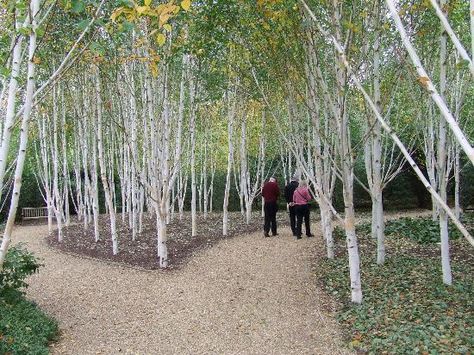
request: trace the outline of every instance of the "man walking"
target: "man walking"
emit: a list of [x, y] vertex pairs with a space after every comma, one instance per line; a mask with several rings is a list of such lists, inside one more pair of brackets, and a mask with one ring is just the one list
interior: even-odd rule
[[268, 182], [265, 183], [262, 189], [262, 195], [264, 199], [264, 236], [269, 238], [269, 232], [271, 227], [272, 235], [274, 236], [278, 235], [277, 232], [276, 214], [278, 209], [278, 205], [277, 202], [280, 192], [278, 185], [275, 178], [271, 177]]
[[296, 229], [296, 207], [293, 202], [293, 196], [294, 192], [298, 186], [298, 176], [294, 175], [287, 186], [285, 186], [285, 197], [288, 207], [289, 214], [290, 220], [290, 225], [293, 236], [297, 236]]

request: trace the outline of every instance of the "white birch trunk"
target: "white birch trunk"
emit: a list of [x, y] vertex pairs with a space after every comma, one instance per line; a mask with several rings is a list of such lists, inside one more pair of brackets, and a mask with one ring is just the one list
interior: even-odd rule
[[56, 92], [57, 88], [53, 88], [53, 143], [52, 152], [53, 174], [53, 180], [54, 210], [56, 221], [57, 228], [58, 232], [58, 241], [62, 242], [63, 237], [62, 230], [62, 197], [60, 193], [59, 184], [59, 169], [58, 136], [58, 107], [57, 96]]
[[[362, 292], [360, 276], [360, 264], [357, 238], [355, 230], [355, 214], [353, 200], [353, 180], [354, 176], [349, 127], [346, 107], [345, 102], [346, 70], [343, 64], [340, 54], [336, 52], [336, 70], [337, 89], [336, 102], [336, 111], [338, 115], [336, 119], [340, 120], [339, 129], [339, 138], [340, 142], [339, 151], [342, 167], [342, 178], [343, 194], [345, 209], [344, 224], [346, 236], [346, 240], [349, 262], [349, 268], [351, 287], [351, 302], [358, 304], [362, 303]], [[340, 41], [341, 35], [340, 31], [341, 17], [339, 10], [339, 0], [333, 0], [334, 15], [334, 19], [336, 26], [336, 40]]]
[[97, 124], [97, 140], [98, 158], [100, 169], [100, 175], [104, 191], [105, 199], [107, 204], [110, 221], [112, 245], [113, 256], [118, 254], [118, 238], [116, 226], [116, 220], [115, 209], [113, 204], [113, 200], [107, 175], [104, 153], [104, 145], [102, 133], [102, 101], [101, 92], [100, 73], [97, 67], [96, 76], [96, 90]]
[[192, 233], [192, 237], [195, 237], [197, 235], [196, 214], [196, 182], [195, 159], [196, 137], [196, 117], [195, 100], [196, 88], [194, 80], [194, 76], [195, 75], [191, 74], [190, 87], [190, 105], [191, 109], [190, 126], [191, 152], [190, 150], [191, 156], [190, 162], [191, 174], [191, 213]]
[[235, 115], [236, 103], [235, 91], [232, 95], [229, 89], [227, 98], [228, 102], [228, 153], [227, 166], [226, 183], [224, 195], [223, 208], [223, 236], [228, 236], [228, 220], [229, 222], [228, 208], [230, 191], [233, 156], [233, 128]]
[[0, 198], [2, 193], [5, 173], [12, 132], [14, 123], [18, 84], [18, 80], [20, 72], [20, 65], [22, 48], [23, 36], [20, 35], [16, 41], [13, 48], [11, 70], [11, 75], [9, 84], [6, 114], [4, 121], [2, 140], [0, 148]]
[[26, 93], [24, 109], [20, 132], [20, 143], [15, 171], [13, 192], [10, 204], [9, 212], [0, 248], [0, 270], [2, 270], [8, 248], [10, 244], [13, 228], [17, 210], [22, 181], [22, 176], [26, 155], [26, 151], [28, 139], [28, 133], [29, 121], [33, 104], [33, 96], [35, 88], [35, 69], [34, 56], [37, 46], [37, 37], [36, 33], [37, 27], [37, 16], [40, 6], [40, 0], [32, 0], [30, 4], [30, 22], [31, 32], [29, 38], [27, 76]]
[[[439, 194], [443, 202], [447, 204], [447, 185], [449, 176], [447, 170], [447, 142], [446, 121], [441, 117], [439, 122], [438, 145], [438, 157], [437, 161], [438, 179], [439, 186], [438, 187]], [[443, 278], [443, 282], [448, 285], [452, 285], [452, 276], [450, 264], [448, 225], [448, 220], [446, 212], [442, 209], [439, 209], [439, 220], [441, 244], [441, 255]], [[447, 38], [446, 31], [442, 28], [440, 39], [440, 94], [441, 98], [445, 99], [446, 86], [447, 54]], [[440, 6], [444, 9], [446, 4], [446, 0], [440, 0]]]

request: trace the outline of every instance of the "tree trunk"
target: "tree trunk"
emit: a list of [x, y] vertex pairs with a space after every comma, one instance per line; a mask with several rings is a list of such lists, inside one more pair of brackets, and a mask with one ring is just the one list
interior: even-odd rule
[[28, 132], [29, 122], [33, 101], [33, 96], [35, 88], [35, 63], [34, 56], [37, 46], [37, 37], [36, 33], [37, 27], [37, 21], [36, 17], [40, 7], [40, 0], [32, 0], [30, 4], [30, 24], [31, 32], [29, 38], [27, 78], [25, 102], [20, 132], [20, 144], [18, 153], [14, 179], [14, 184], [12, 197], [10, 203], [10, 208], [0, 248], [0, 271], [2, 270], [6, 255], [10, 242], [17, 210], [22, 181], [22, 176], [26, 155], [26, 151], [28, 139]]

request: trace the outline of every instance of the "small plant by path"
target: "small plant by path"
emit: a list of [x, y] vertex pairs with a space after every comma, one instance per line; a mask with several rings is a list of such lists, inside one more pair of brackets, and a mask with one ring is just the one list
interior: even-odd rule
[[9, 249], [3, 269], [0, 272], [0, 354], [49, 354], [48, 342], [54, 339], [58, 331], [58, 327], [56, 321], [43, 313], [35, 304], [25, 299], [23, 289], [28, 286], [25, 280], [28, 276], [34, 274], [41, 266], [36, 258], [22, 246], [16, 246]]

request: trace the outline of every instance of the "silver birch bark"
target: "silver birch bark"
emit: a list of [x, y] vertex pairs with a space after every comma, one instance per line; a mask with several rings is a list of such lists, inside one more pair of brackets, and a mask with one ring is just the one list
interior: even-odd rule
[[62, 242], [63, 237], [62, 230], [62, 214], [63, 202], [62, 197], [60, 192], [59, 181], [59, 163], [58, 140], [58, 111], [57, 92], [57, 88], [53, 88], [53, 116], [52, 114], [53, 122], [53, 145], [51, 150], [52, 154], [53, 172], [53, 189], [54, 203], [53, 203], [56, 222], [58, 233], [58, 241]]
[[229, 89], [227, 93], [228, 125], [227, 129], [228, 137], [228, 149], [227, 166], [226, 183], [224, 195], [223, 208], [223, 236], [228, 236], [228, 224], [229, 220], [228, 207], [230, 191], [231, 178], [233, 159], [233, 131], [235, 114], [236, 106], [236, 91], [232, 92], [231, 90], [236, 90], [235, 88]]
[[[336, 109], [339, 132], [339, 157], [341, 161], [343, 195], [345, 208], [344, 222], [349, 262], [349, 269], [351, 285], [351, 301], [358, 304], [362, 303], [362, 291], [360, 277], [360, 264], [357, 237], [355, 230], [355, 214], [353, 200], [353, 182], [354, 176], [350, 136], [348, 120], [347, 107], [345, 107], [346, 81], [347, 70], [342, 62], [342, 57], [336, 50], [336, 81], [337, 85], [336, 100]], [[341, 30], [341, 21], [340, 4], [339, 0], [333, 0], [335, 30], [336, 30], [335, 38], [339, 43], [342, 37]]]
[[[437, 160], [438, 164], [437, 168], [438, 172], [438, 190], [441, 199], [447, 204], [447, 190], [448, 178], [449, 178], [447, 170], [447, 142], [446, 121], [441, 117], [439, 121], [438, 146], [438, 155]], [[450, 264], [449, 247], [448, 222], [448, 218], [446, 213], [443, 209], [439, 209], [439, 220], [441, 244], [441, 255], [443, 278], [443, 282], [448, 285], [452, 285], [452, 276]], [[446, 99], [445, 94], [446, 90], [447, 50], [447, 35], [445, 29], [442, 27], [440, 38], [440, 94], [441, 98]], [[446, 0], [440, 0], [440, 6], [444, 9], [446, 4]]]
[[[366, 143], [366, 165], [367, 175], [372, 201], [372, 237], [377, 240], [377, 264], [383, 264], [385, 260], [384, 221], [382, 183], [382, 143], [382, 135], [380, 122], [374, 116], [369, 116], [368, 133], [369, 138]], [[380, 43], [380, 35], [381, 35], [379, 19], [378, 18], [380, 9], [379, 2], [377, 2], [374, 28], [376, 28], [374, 47], [374, 54], [373, 63], [374, 69], [373, 78], [373, 84], [374, 102], [379, 112], [382, 112], [381, 105], [380, 78], [380, 58], [381, 54]]]
[[190, 119], [190, 137], [191, 141], [190, 152], [191, 186], [191, 215], [192, 233], [192, 237], [195, 237], [197, 235], [196, 214], [196, 173], [195, 151], [196, 147], [196, 110], [195, 105], [196, 85], [194, 81], [195, 79], [193, 74], [191, 74], [190, 81], [190, 106], [191, 110]]
[[11, 74], [8, 91], [8, 95], [6, 113], [3, 126], [2, 142], [0, 148], [0, 197], [1, 197], [8, 155], [15, 116], [16, 99], [18, 87], [18, 80], [20, 72], [20, 65], [22, 48], [23, 36], [19, 35], [15, 43], [13, 48], [11, 70]]
[[40, 6], [40, 0], [32, 0], [29, 8], [30, 12], [30, 24], [31, 32], [29, 36], [28, 58], [27, 75], [26, 94], [23, 115], [20, 132], [20, 144], [18, 153], [14, 179], [14, 184], [12, 197], [10, 203], [10, 207], [8, 216], [0, 247], [0, 270], [2, 269], [10, 242], [17, 210], [22, 181], [22, 176], [26, 155], [26, 151], [28, 139], [28, 135], [29, 121], [33, 104], [33, 97], [35, 86], [35, 67], [34, 56], [37, 46], [37, 19], [36, 19]]
[[100, 175], [104, 191], [105, 199], [107, 204], [110, 221], [112, 245], [113, 256], [118, 254], [118, 238], [116, 224], [116, 220], [115, 209], [113, 204], [113, 200], [107, 175], [104, 153], [104, 145], [102, 131], [102, 105], [101, 86], [99, 69], [97, 67], [95, 75], [96, 100], [97, 134], [97, 142], [98, 158], [100, 169]]

